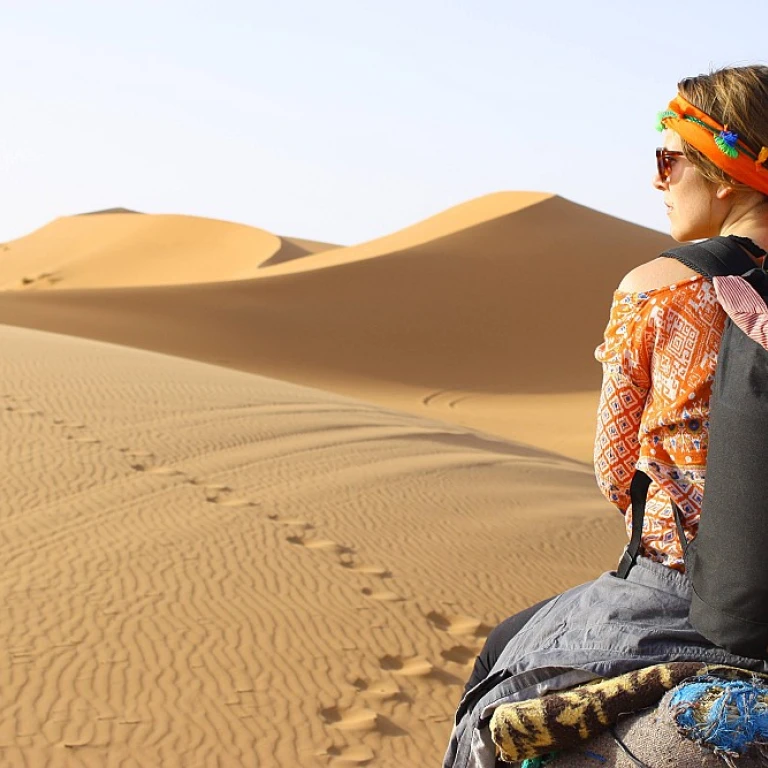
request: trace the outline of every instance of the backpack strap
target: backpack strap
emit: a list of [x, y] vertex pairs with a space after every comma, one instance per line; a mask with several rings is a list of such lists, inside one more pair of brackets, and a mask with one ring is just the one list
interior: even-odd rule
[[[635, 470], [630, 487], [630, 496], [632, 504], [632, 535], [629, 543], [625, 548], [624, 552], [617, 568], [617, 576], [624, 579], [635, 564], [638, 556], [642, 536], [648, 490], [651, 483], [651, 478], [641, 470]], [[689, 543], [684, 531], [684, 525], [681, 511], [676, 502], [671, 501], [678, 535], [683, 553], [684, 559]]]
[[673, 500], [672, 505], [678, 536], [683, 554], [683, 558], [685, 562], [685, 557], [689, 543], [684, 530], [684, 523], [681, 510]]
[[661, 256], [673, 258], [679, 261], [701, 275], [711, 278], [716, 276], [735, 275], [741, 275], [755, 268], [757, 264], [743, 251], [743, 247], [757, 258], [765, 256], [766, 252], [747, 238], [732, 236], [723, 237], [719, 236], [697, 243], [693, 243], [665, 251]]
[[630, 487], [630, 493], [632, 513], [632, 533], [630, 541], [626, 547], [617, 568], [617, 576], [624, 579], [635, 564], [638, 556], [641, 542], [647, 495], [651, 482], [651, 478], [641, 470], [635, 470]]

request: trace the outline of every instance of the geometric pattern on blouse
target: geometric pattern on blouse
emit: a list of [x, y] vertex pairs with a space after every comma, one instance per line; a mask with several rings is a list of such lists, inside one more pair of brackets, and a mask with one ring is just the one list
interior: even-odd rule
[[704, 487], [709, 424], [709, 406], [718, 350], [726, 314], [719, 304], [711, 280], [697, 275], [669, 286], [638, 293], [615, 292], [603, 342], [594, 352], [603, 369], [594, 452], [595, 475], [601, 492], [624, 514], [627, 531], [631, 536], [631, 510], [629, 488], [636, 466], [651, 477], [642, 538], [642, 554], [677, 570], [685, 570], [670, 499], [681, 508], [687, 539], [693, 538], [697, 532]]

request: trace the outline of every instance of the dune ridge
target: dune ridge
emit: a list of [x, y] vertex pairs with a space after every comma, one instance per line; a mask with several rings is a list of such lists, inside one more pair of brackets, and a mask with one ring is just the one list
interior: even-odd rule
[[271, 269], [269, 275], [284, 274], [339, 265], [402, 251], [482, 225], [495, 219], [511, 215], [554, 197], [551, 193], [535, 192], [505, 191], [484, 195], [459, 204], [390, 234], [352, 246], [342, 247], [322, 251], [321, 255], [303, 261], [300, 265], [292, 264], [279, 269]]

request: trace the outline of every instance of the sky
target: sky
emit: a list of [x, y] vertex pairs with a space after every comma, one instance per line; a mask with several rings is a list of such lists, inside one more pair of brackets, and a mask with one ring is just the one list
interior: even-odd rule
[[530, 0], [216, 0], [123, 0], [0, 0], [0, 243], [22, 236], [60, 216], [120, 206], [150, 213], [178, 213], [240, 222], [284, 235], [348, 245], [387, 234], [474, 197], [503, 190], [542, 190], [632, 222], [666, 231], [666, 219], [659, 193], [652, 190], [655, 116], [675, 94], [678, 80], [730, 64], [767, 63], [768, 4], [765, 0], [674, 2]]

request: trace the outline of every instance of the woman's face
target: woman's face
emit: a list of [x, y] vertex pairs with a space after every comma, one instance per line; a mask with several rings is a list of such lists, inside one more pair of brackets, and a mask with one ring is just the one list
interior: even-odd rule
[[[653, 181], [653, 186], [664, 193], [664, 200], [670, 222], [670, 231], [673, 238], [680, 242], [709, 238], [719, 235], [727, 211], [716, 195], [717, 185], [704, 178], [684, 156], [670, 158], [671, 169], [668, 180], [664, 181], [657, 172]], [[682, 151], [682, 143], [678, 134], [671, 130], [664, 130], [663, 148], [675, 151]]]

